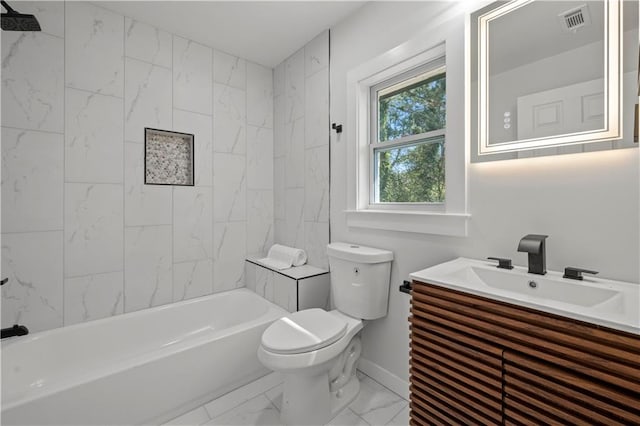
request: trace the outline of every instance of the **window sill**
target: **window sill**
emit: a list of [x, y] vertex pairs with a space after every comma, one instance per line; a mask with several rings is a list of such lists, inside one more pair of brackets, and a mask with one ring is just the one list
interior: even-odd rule
[[419, 211], [365, 210], [345, 210], [346, 220], [349, 227], [373, 229], [415, 233], [439, 235], [462, 237], [467, 237], [467, 223], [471, 216], [469, 214], [449, 213], [439, 213]]

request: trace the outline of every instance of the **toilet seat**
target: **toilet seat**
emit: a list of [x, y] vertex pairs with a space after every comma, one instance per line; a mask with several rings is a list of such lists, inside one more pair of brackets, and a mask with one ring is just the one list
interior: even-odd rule
[[341, 318], [322, 309], [314, 308], [293, 313], [276, 321], [265, 330], [262, 337], [262, 347], [273, 353], [280, 354], [298, 354], [317, 350], [329, 346], [343, 337], [347, 330], [347, 322]]

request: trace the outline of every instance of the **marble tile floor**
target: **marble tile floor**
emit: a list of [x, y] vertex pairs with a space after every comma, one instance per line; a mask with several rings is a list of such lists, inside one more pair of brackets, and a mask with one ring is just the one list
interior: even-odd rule
[[[281, 426], [280, 417], [280, 409], [282, 397], [282, 385], [280, 376], [275, 373], [270, 374], [191, 411], [168, 422], [164, 425], [208, 425], [219, 426], [242, 425]], [[357, 373], [361, 383], [361, 389], [359, 394], [353, 402], [330, 421], [326, 426], [407, 426], [409, 422], [409, 407], [407, 401], [364, 374], [358, 371]]]

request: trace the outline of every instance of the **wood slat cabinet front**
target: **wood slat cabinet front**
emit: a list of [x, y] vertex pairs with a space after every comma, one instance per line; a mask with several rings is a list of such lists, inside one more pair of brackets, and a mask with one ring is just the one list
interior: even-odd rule
[[574, 425], [640, 425], [640, 336], [590, 324], [421, 282], [413, 281], [410, 323], [411, 425], [449, 424]]

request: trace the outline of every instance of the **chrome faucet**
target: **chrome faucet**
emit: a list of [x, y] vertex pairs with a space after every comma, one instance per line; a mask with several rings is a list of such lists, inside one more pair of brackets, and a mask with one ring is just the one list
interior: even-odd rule
[[518, 246], [518, 252], [528, 252], [528, 272], [530, 273], [542, 275], [546, 274], [546, 260], [545, 239], [549, 236], [545, 235], [529, 234], [521, 239]]

